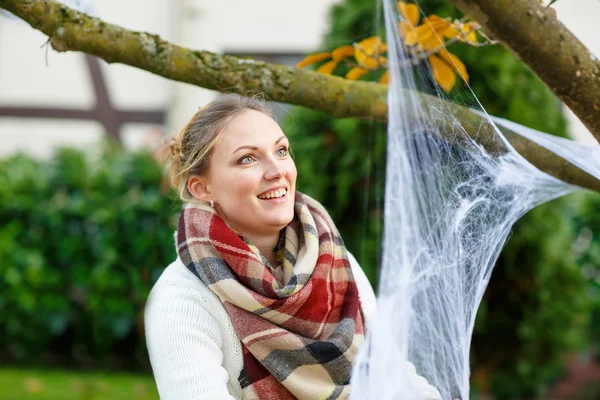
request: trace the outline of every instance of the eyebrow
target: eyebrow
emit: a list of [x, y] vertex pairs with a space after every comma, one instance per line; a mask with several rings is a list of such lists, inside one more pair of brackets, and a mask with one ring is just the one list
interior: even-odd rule
[[[237, 149], [232, 152], [232, 154], [234, 154], [238, 151], [242, 149], [258, 150], [258, 147], [254, 146], [246, 145], [244, 145], [237, 148]], [[280, 137], [275, 141], [275, 145], [281, 141], [282, 140], [286, 138], [286, 136], [284, 135]]]

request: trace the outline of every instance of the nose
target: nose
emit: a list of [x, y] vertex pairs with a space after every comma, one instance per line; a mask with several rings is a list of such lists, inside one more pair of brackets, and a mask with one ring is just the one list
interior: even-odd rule
[[282, 162], [274, 159], [271, 159], [266, 168], [264, 176], [266, 180], [274, 180], [282, 178], [286, 176], [286, 170]]

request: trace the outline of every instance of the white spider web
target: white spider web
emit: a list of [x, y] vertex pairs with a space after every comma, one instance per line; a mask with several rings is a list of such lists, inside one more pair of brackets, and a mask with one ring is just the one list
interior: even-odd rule
[[[398, 12], [396, 1], [383, 0], [387, 36], [390, 79], [388, 98], [389, 114], [383, 249], [382, 266], [378, 291], [378, 316], [371, 326], [354, 368], [351, 395], [352, 399], [404, 400], [445, 399], [469, 399], [469, 357], [472, 333], [478, 307], [491, 276], [492, 269], [514, 223], [532, 207], [579, 189], [539, 170], [516, 152], [497, 127], [503, 126], [553, 152], [600, 180], [600, 146], [591, 147], [535, 131], [507, 121], [489, 117], [473, 95], [472, 105], [458, 99], [449, 100], [437, 86], [437, 101], [424, 101], [417, 89], [424, 80], [432, 81], [431, 70], [423, 72], [412, 68], [402, 68], [409, 54], [400, 37], [397, 26], [402, 17]], [[429, 388], [421, 377], [425, 378], [439, 393]], [[464, 112], [467, 105], [473, 112]]]

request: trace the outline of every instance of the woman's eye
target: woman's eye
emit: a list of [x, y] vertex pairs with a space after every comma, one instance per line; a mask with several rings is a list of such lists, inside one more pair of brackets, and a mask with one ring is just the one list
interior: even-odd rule
[[252, 162], [253, 160], [254, 159], [250, 156], [248, 155], [243, 157], [238, 161], [242, 164], [248, 164]]
[[281, 156], [286, 156], [288, 153], [288, 149], [285, 147], [281, 147], [278, 151], [278, 155]]

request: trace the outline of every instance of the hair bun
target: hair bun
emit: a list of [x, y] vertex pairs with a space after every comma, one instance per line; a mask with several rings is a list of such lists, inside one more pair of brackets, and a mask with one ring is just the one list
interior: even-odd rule
[[181, 144], [177, 137], [174, 137], [169, 144], [169, 146], [171, 154], [173, 161], [181, 162], [182, 155], [181, 152]]

